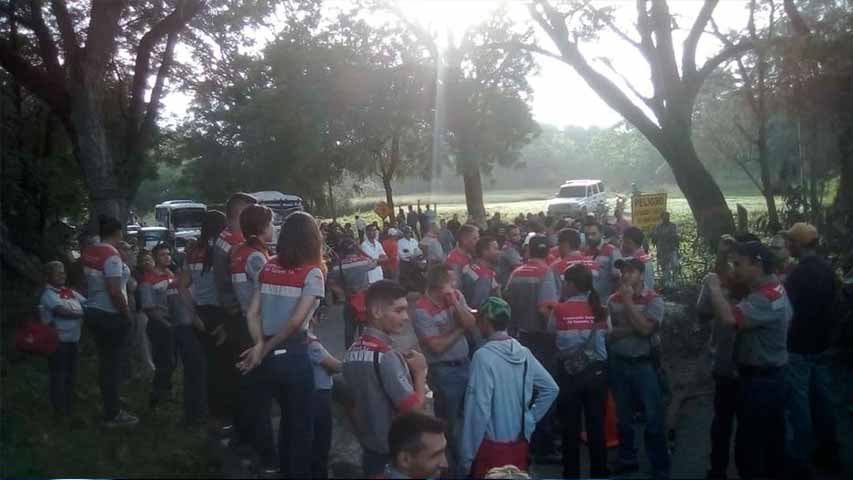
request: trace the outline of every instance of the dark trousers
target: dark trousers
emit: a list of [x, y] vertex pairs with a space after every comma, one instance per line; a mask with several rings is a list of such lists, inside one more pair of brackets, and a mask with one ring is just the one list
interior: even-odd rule
[[733, 377], [715, 376], [714, 415], [711, 426], [711, 441], [710, 468], [709, 477], [725, 477], [728, 469], [732, 434], [737, 410], [740, 385], [738, 379]]
[[739, 475], [742, 479], [759, 478], [778, 478], [784, 474], [786, 421], [784, 409], [787, 395], [783, 369], [779, 368], [772, 372], [755, 375], [741, 375], [741, 383], [739, 403], [737, 411], [737, 421], [738, 425], [735, 442], [735, 460]]
[[217, 337], [211, 333], [225, 321], [226, 314], [221, 306], [196, 306], [196, 311], [205, 326], [205, 331], [198, 336], [206, 358], [207, 372], [207, 380], [208, 404], [211, 415], [223, 422], [231, 422], [237, 405], [236, 397], [228, 387], [237, 383], [237, 370], [232, 368], [235, 362], [228, 351], [228, 344], [216, 345]]
[[332, 433], [331, 390], [315, 390], [313, 400], [314, 417], [313, 440], [311, 463], [311, 471], [312, 477], [316, 479], [323, 478], [328, 478], [328, 465], [329, 453], [331, 445]]
[[[537, 360], [551, 372], [552, 376], [556, 376], [553, 371], [554, 361], [556, 354], [556, 350], [554, 334], [546, 332], [518, 331], [518, 339], [520, 343], [530, 349]], [[554, 452], [556, 435], [555, 421], [556, 401], [538, 424], [531, 438], [531, 452], [535, 455], [546, 455]]]
[[97, 309], [91, 308], [85, 310], [86, 322], [95, 342], [97, 351], [99, 367], [99, 383], [102, 396], [104, 419], [111, 420], [117, 416], [119, 411], [119, 396], [121, 347], [130, 327], [129, 320], [117, 313], [110, 313]]
[[275, 449], [271, 419], [272, 397], [264, 394], [264, 369], [257, 368], [239, 377], [238, 404], [238, 413], [236, 424], [239, 443], [250, 445], [259, 455], [264, 466], [273, 466], [279, 462], [275, 457]]
[[311, 461], [314, 425], [312, 403], [315, 391], [313, 369], [307, 351], [304, 334], [301, 334], [277, 348], [286, 349], [286, 353], [276, 355], [272, 353], [262, 363], [263, 385], [261, 403], [266, 402], [268, 398], [275, 398], [281, 408], [281, 417], [279, 431], [279, 456], [281, 475], [285, 478], [312, 478]]
[[62, 415], [68, 415], [71, 413], [78, 362], [79, 351], [77, 342], [60, 342], [57, 349], [49, 358], [49, 364], [50, 380], [49, 382], [51, 403], [55, 411]]
[[173, 372], [176, 366], [175, 346], [174, 328], [150, 316], [146, 330], [151, 344], [152, 357], [155, 367], [150, 400], [153, 407], [161, 401], [169, 397], [171, 393]]
[[558, 401], [558, 410], [562, 427], [563, 478], [580, 478], [580, 449], [581, 415], [583, 415], [590, 455], [590, 478], [604, 478], [608, 477], [607, 464], [607, 451], [604, 427], [604, 421], [607, 397], [608, 381], [606, 365], [602, 362], [591, 365], [577, 375], [569, 375], [563, 371], [559, 376], [560, 391]]
[[206, 383], [207, 371], [205, 356], [194, 327], [188, 325], [174, 326], [174, 337], [177, 351], [180, 356], [183, 367], [183, 392], [184, 422], [193, 423], [203, 420], [207, 413], [207, 387]]
[[357, 315], [354, 309], [350, 305], [348, 301], [345, 301], [343, 308], [343, 315], [345, 331], [345, 350], [348, 350], [354, 341], [358, 327]]

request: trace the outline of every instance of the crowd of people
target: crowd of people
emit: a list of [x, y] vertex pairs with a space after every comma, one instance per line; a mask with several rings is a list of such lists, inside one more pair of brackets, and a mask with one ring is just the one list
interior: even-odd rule
[[[168, 244], [141, 253], [123, 241], [120, 221], [102, 217], [98, 239], [83, 246], [81, 262], [85, 279], [81, 293], [67, 287], [64, 264], [47, 263], [47, 284], [40, 301], [45, 321], [56, 326], [62, 344], [50, 358], [50, 399], [59, 416], [70, 414], [81, 327], [84, 322], [97, 347], [104, 424], [113, 428], [138, 424], [137, 416], [122, 409], [119, 394], [131, 356], [151, 372], [150, 408], [155, 409], [170, 397], [177, 358], [183, 366], [183, 421], [187, 427], [212, 426], [243, 455], [257, 459], [260, 471], [289, 478], [326, 478], [332, 434], [331, 389], [340, 381], [344, 406], [362, 450], [362, 467], [365, 477], [405, 478], [522, 475], [536, 462], [561, 462], [563, 478], [618, 476], [639, 470], [636, 426], [643, 423], [644, 447], [655, 479], [670, 476], [670, 451], [667, 441], [660, 331], [666, 314], [645, 233], [620, 215], [610, 222], [592, 215], [571, 220], [529, 214], [505, 223], [497, 213], [483, 225], [453, 217], [436, 223], [435, 209], [400, 211], [396, 221], [379, 226], [356, 217], [355, 226], [319, 222], [307, 212], [293, 212], [283, 223], [272, 255], [273, 213], [248, 194], [234, 193], [222, 211], [208, 210], [198, 239], [175, 267]], [[837, 281], [829, 265], [815, 253], [819, 234], [811, 225], [797, 224], [766, 246], [753, 236], [722, 237], [714, 271], [704, 280], [697, 311], [712, 323], [715, 391], [710, 478], [725, 478], [735, 418], [735, 464], [741, 478], [809, 477], [813, 456], [821, 467], [838, 468], [838, 442], [829, 398], [830, 378], [826, 359], [830, 346]], [[338, 339], [317, 338], [327, 302], [343, 302], [345, 355], [338, 359], [323, 346]], [[666, 214], [651, 234], [659, 263], [676, 264], [678, 232]], [[608, 465], [605, 419], [611, 393], [615, 402], [619, 446], [616, 462]], [[393, 340], [412, 327], [417, 347], [400, 351]], [[282, 411], [277, 443], [273, 438], [270, 409], [275, 401]], [[582, 431], [589, 451], [589, 472], [581, 472], [580, 452]], [[663, 274], [663, 282], [671, 281], [672, 267]]]

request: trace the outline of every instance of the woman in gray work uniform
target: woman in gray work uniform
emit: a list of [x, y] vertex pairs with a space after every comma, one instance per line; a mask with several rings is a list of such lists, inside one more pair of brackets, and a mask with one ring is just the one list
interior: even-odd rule
[[305, 212], [295, 212], [288, 217], [281, 230], [277, 247], [279, 254], [265, 265], [259, 276], [259, 288], [254, 292], [247, 314], [250, 331], [260, 332], [253, 347], [242, 353], [239, 367], [245, 374], [260, 365], [262, 369], [263, 386], [260, 394], [267, 398], [274, 397], [278, 402], [282, 412], [279, 434], [279, 457], [281, 474], [287, 478], [310, 478], [313, 430], [312, 400], [315, 388], [313, 367], [308, 354], [307, 333], [309, 322], [325, 293], [325, 280], [326, 270], [322, 255], [323, 240], [315, 219]]

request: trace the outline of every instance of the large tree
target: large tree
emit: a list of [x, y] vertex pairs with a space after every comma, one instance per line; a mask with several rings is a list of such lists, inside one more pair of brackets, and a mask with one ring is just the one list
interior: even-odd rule
[[457, 172], [463, 178], [468, 215], [480, 222], [485, 221], [482, 181], [482, 173], [489, 174], [496, 165], [509, 166], [518, 160], [521, 148], [532, 140], [540, 131], [532, 116], [530, 104], [532, 91], [527, 78], [537, 66], [533, 57], [529, 52], [510, 46], [530, 40], [533, 30], [520, 28], [503, 7], [496, 10], [483, 22], [466, 30], [457, 41], [449, 34], [444, 46], [437, 40], [440, 34], [406, 17], [400, 9], [395, 7], [396, 13], [409, 27], [424, 47], [428, 49], [435, 65], [437, 88], [434, 124], [436, 135], [433, 148], [436, 162], [452, 160]]
[[[530, 15], [546, 33], [556, 48], [556, 52], [533, 45], [527, 48], [566, 63], [610, 106], [643, 134], [669, 164], [680, 188], [688, 201], [701, 233], [707, 240], [714, 241], [720, 234], [734, 231], [733, 219], [720, 188], [699, 159], [691, 137], [695, 100], [706, 78], [720, 65], [752, 47], [750, 41], [741, 41], [724, 47], [699, 66], [696, 59], [697, 46], [712, 17], [719, 0], [705, 0], [681, 47], [681, 62], [677, 60], [673, 31], [677, 25], [666, 0], [636, 0], [636, 33], [631, 35], [618, 26], [610, 8], [598, 8], [585, 1], [569, 1], [556, 5], [547, 0], [538, 0], [529, 5]], [[580, 48], [581, 41], [590, 38], [603, 29], [610, 29], [629, 45], [638, 50], [648, 66], [651, 79], [652, 95], [644, 95], [627, 79], [628, 75], [621, 75], [628, 91], [595, 68]], [[607, 60], [605, 65], [618, 73]]]
[[[268, 0], [252, 0], [238, 5], [229, 0], [94, 0], [88, 2], [68, 2], [64, 0], [10, 0], [0, 7], [0, 64], [16, 81], [50, 108], [65, 130], [89, 192], [91, 217], [104, 213], [124, 219], [128, 201], [132, 199], [142, 180], [148, 150], [157, 136], [161, 101], [167, 89], [167, 81], [176, 68], [175, 53], [182, 36], [208, 48], [240, 31], [244, 18], [260, 18], [271, 8]], [[188, 33], [187, 27], [192, 22], [194, 31]], [[30, 45], [34, 48], [17, 48]]]

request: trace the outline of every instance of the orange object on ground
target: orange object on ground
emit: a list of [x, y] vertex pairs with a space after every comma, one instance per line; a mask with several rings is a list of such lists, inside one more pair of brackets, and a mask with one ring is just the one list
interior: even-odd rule
[[[617, 426], [615, 403], [612, 394], [609, 390], [606, 406], [604, 423], [605, 437], [607, 448], [613, 448], [619, 446], [619, 438]], [[585, 430], [581, 434], [581, 440], [586, 443], [587, 441], [587, 435]]]

